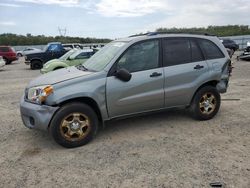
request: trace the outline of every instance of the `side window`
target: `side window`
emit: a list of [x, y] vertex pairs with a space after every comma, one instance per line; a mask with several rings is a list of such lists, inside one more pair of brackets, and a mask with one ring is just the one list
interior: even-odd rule
[[202, 50], [204, 54], [206, 59], [212, 59], [223, 58], [224, 56], [220, 49], [212, 42], [208, 40], [200, 39], [198, 40]]
[[164, 60], [164, 66], [170, 66], [183, 64], [191, 62], [191, 49], [190, 44], [188, 39], [183, 38], [168, 38], [170, 39], [165, 39], [163, 44], [164, 46], [164, 50], [163, 54]]
[[204, 59], [201, 51], [199, 47], [195, 41], [194, 40], [190, 40], [191, 49], [192, 57], [192, 62], [194, 62], [203, 61]]
[[152, 40], [148, 41], [136, 44], [129, 48], [125, 53], [119, 60], [117, 64], [117, 69], [125, 68], [126, 69], [130, 72], [134, 72], [152, 69], [159, 67], [159, 41], [157, 40]]
[[82, 59], [90, 57], [89, 56], [88, 52], [83, 52], [81, 53], [74, 58], [76, 59]]
[[9, 52], [10, 51], [8, 47], [0, 47], [0, 51], [3, 52]]
[[60, 46], [56, 44], [52, 44], [49, 48], [48, 50], [50, 51], [54, 51], [55, 52], [60, 51]]

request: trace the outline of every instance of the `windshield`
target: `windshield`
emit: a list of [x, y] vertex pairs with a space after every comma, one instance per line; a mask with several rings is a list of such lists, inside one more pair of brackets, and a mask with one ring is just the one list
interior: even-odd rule
[[47, 44], [43, 49], [43, 51], [47, 51], [47, 50], [49, 46], [49, 44]]
[[89, 59], [84, 63], [84, 67], [85, 67], [90, 70], [96, 71], [100, 71], [104, 69], [110, 62], [114, 57], [122, 48], [126, 43], [124, 42], [112, 42], [106, 45], [96, 53]]
[[69, 51], [59, 58], [61, 60], [67, 60], [69, 56], [70, 56], [77, 51], [74, 49], [73, 49]]

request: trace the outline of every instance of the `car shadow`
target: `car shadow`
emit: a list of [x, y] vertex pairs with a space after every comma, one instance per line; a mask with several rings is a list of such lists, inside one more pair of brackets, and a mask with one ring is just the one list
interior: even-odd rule
[[[99, 131], [95, 139], [88, 144], [87, 145], [98, 143], [103, 141], [104, 137], [109, 137], [116, 132], [120, 132], [129, 131], [137, 129], [144, 129], [151, 130], [156, 129], [162, 126], [168, 126], [173, 128], [173, 122], [180, 121], [186, 122], [187, 121], [192, 121], [187, 110], [175, 108], [176, 109], [170, 109], [159, 112], [156, 112], [129, 118], [117, 120], [114, 120], [106, 122], [104, 128]], [[34, 144], [29, 148], [34, 148], [42, 151], [45, 150], [65, 150], [65, 148], [56, 143], [51, 136], [48, 131], [30, 130], [27, 134], [32, 134], [30, 142]], [[76, 150], [82, 147], [77, 148], [73, 148], [69, 150]]]
[[[112, 133], [114, 130], [119, 131], [127, 131], [135, 128], [136, 125], [136, 129], [155, 129], [155, 128], [163, 125], [166, 126], [173, 126], [166, 122], [170, 122], [192, 120], [188, 111], [188, 110], [181, 108], [175, 108], [173, 109], [169, 109], [158, 112], [154, 112], [138, 116], [126, 118], [127, 119], [112, 120], [105, 123], [104, 129], [99, 132], [100, 135]], [[153, 127], [152, 123], [154, 123]]]

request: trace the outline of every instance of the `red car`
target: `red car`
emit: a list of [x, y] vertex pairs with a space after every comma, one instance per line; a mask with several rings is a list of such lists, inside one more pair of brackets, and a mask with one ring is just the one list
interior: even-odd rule
[[8, 46], [0, 46], [0, 56], [2, 56], [6, 63], [7, 64], [9, 64], [13, 61], [17, 60], [17, 56], [13, 48], [12, 48]]

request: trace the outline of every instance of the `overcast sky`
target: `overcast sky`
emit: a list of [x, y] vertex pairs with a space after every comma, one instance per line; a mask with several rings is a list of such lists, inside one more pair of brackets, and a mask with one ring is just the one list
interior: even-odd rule
[[250, 25], [250, 0], [0, 0], [0, 33], [7, 33], [23, 34], [30, 33], [36, 36], [40, 34], [54, 36], [59, 34], [58, 27], [67, 29], [66, 35], [71, 36], [106, 38], [111, 38], [111, 39], [123, 37], [142, 32], [153, 31], [157, 28], [162, 27], [198, 27], [212, 25], [218, 25], [239, 24]]

